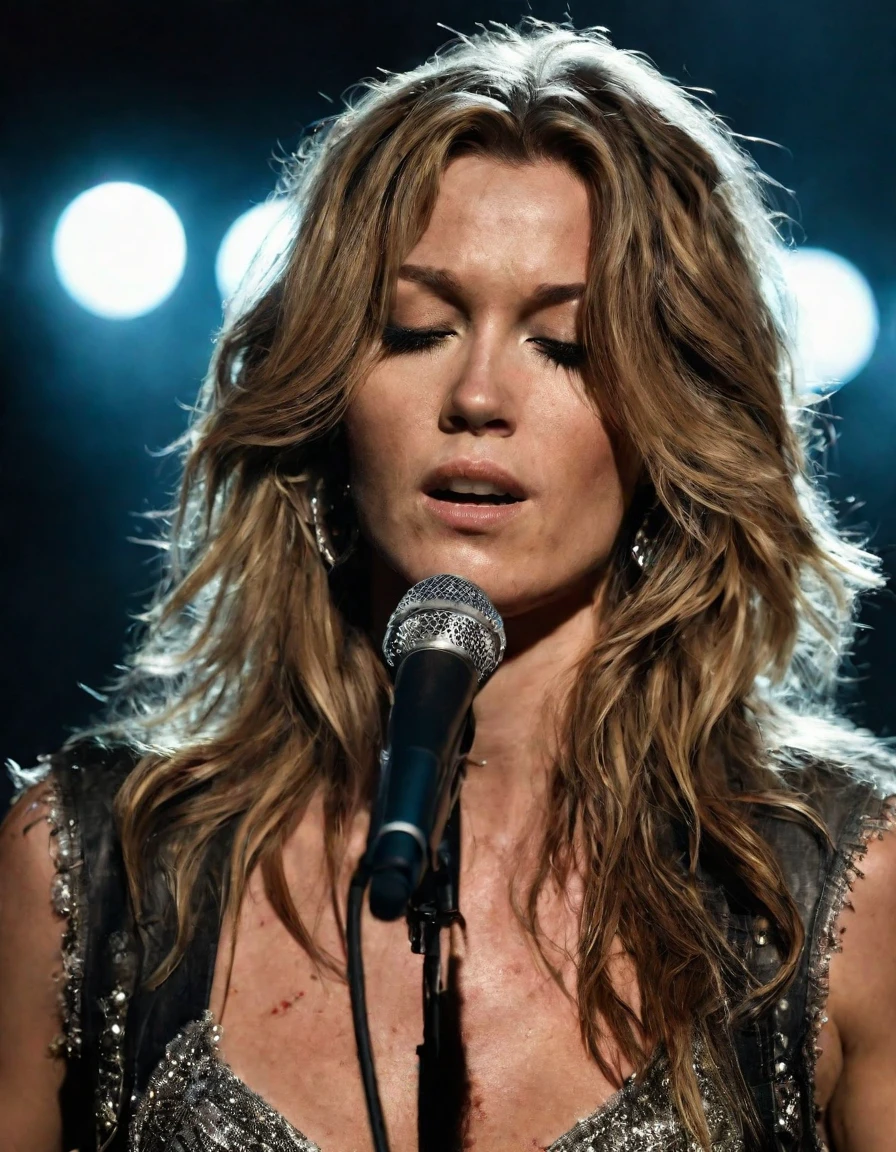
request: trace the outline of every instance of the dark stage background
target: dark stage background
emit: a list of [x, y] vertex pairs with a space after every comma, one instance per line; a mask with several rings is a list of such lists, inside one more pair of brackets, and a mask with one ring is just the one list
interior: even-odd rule
[[[514, 24], [529, 11], [542, 19], [564, 20], [567, 4], [455, 0], [305, 5], [285, 0], [181, 0], [176, 4], [87, 0], [67, 5], [30, 0], [7, 8], [0, 25], [0, 224], [0, 373], [0, 497], [3, 527], [0, 602], [2, 721], [0, 752], [26, 765], [96, 713], [97, 703], [79, 685], [103, 686], [122, 656], [130, 619], [145, 601], [156, 570], [147, 550], [126, 540], [147, 531], [134, 514], [167, 504], [174, 482], [174, 464], [153, 454], [180, 432], [209, 356], [222, 308], [213, 271], [218, 244], [232, 220], [271, 191], [277, 172], [271, 158], [294, 149], [306, 125], [333, 112], [347, 88], [364, 76], [411, 67], [451, 36], [438, 22], [465, 33], [489, 19]], [[740, 133], [773, 140], [783, 147], [753, 146], [760, 164], [796, 194], [804, 242], [840, 253], [862, 270], [874, 292], [880, 312], [880, 336], [868, 366], [829, 401], [838, 440], [830, 452], [831, 487], [850, 526], [867, 529], [892, 575], [896, 484], [896, 200], [896, 25], [889, 0], [736, 0], [569, 0], [575, 25], [604, 24], [618, 45], [646, 52], [666, 74], [717, 92], [709, 101]], [[58, 215], [78, 193], [107, 179], [148, 185], [175, 206], [187, 234], [188, 254], [184, 278], [163, 305], [139, 319], [116, 321], [93, 316], [68, 297], [54, 273], [50, 244]], [[896, 605], [886, 592], [866, 604], [847, 695], [851, 716], [879, 733], [891, 733]]]

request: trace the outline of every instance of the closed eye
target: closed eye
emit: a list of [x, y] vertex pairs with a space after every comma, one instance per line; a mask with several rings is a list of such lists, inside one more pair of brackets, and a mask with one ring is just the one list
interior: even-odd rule
[[[429, 351], [433, 350], [442, 341], [455, 333], [437, 329], [420, 329], [391, 325], [387, 325], [382, 332], [382, 345], [392, 355]], [[561, 366], [572, 370], [580, 368], [584, 365], [586, 358], [585, 348], [581, 344], [556, 340], [548, 338], [531, 338], [543, 357], [556, 366]]]
[[382, 344], [391, 354], [398, 354], [432, 350], [443, 339], [454, 333], [435, 329], [417, 329], [391, 325], [387, 325], [384, 329], [382, 336]]
[[560, 341], [547, 338], [533, 338], [533, 342], [538, 346], [540, 352], [550, 361], [556, 365], [575, 370], [583, 367], [586, 360], [586, 354], [584, 346], [578, 343]]

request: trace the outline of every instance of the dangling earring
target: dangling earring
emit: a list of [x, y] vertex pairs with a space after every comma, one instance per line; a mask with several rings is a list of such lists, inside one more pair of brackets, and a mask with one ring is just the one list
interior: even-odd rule
[[660, 526], [661, 506], [655, 501], [646, 508], [639, 526], [632, 539], [630, 547], [630, 553], [641, 572], [650, 570], [656, 562], [658, 552], [657, 535]]
[[646, 516], [633, 539], [630, 551], [636, 563], [642, 571], [649, 569], [655, 561], [655, 540], [648, 536], [646, 528]]
[[[344, 561], [352, 553], [357, 537], [357, 525], [353, 524], [350, 533], [350, 538], [345, 548], [337, 555], [332, 536], [325, 519], [325, 511], [332, 511], [332, 506], [327, 504], [323, 478], [319, 478], [315, 484], [310, 497], [310, 507], [316, 544], [320, 555], [327, 569], [331, 570]], [[343, 501], [348, 502], [350, 494], [350, 485], [346, 483], [342, 492]]]

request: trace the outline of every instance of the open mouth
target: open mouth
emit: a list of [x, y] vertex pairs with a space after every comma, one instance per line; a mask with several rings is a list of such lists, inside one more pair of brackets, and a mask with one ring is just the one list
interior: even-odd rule
[[434, 499], [459, 504], [490, 505], [514, 504], [522, 501], [508, 494], [483, 494], [471, 492], [459, 492], [447, 489], [434, 489], [427, 494]]

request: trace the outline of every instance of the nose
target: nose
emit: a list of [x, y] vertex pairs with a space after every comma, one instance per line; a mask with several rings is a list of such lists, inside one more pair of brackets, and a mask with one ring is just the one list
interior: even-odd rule
[[516, 425], [514, 410], [514, 390], [508, 374], [510, 370], [503, 355], [498, 336], [494, 334], [471, 337], [467, 355], [462, 358], [446, 392], [439, 419], [440, 430], [451, 433], [465, 431], [478, 435], [486, 434], [511, 435]]

